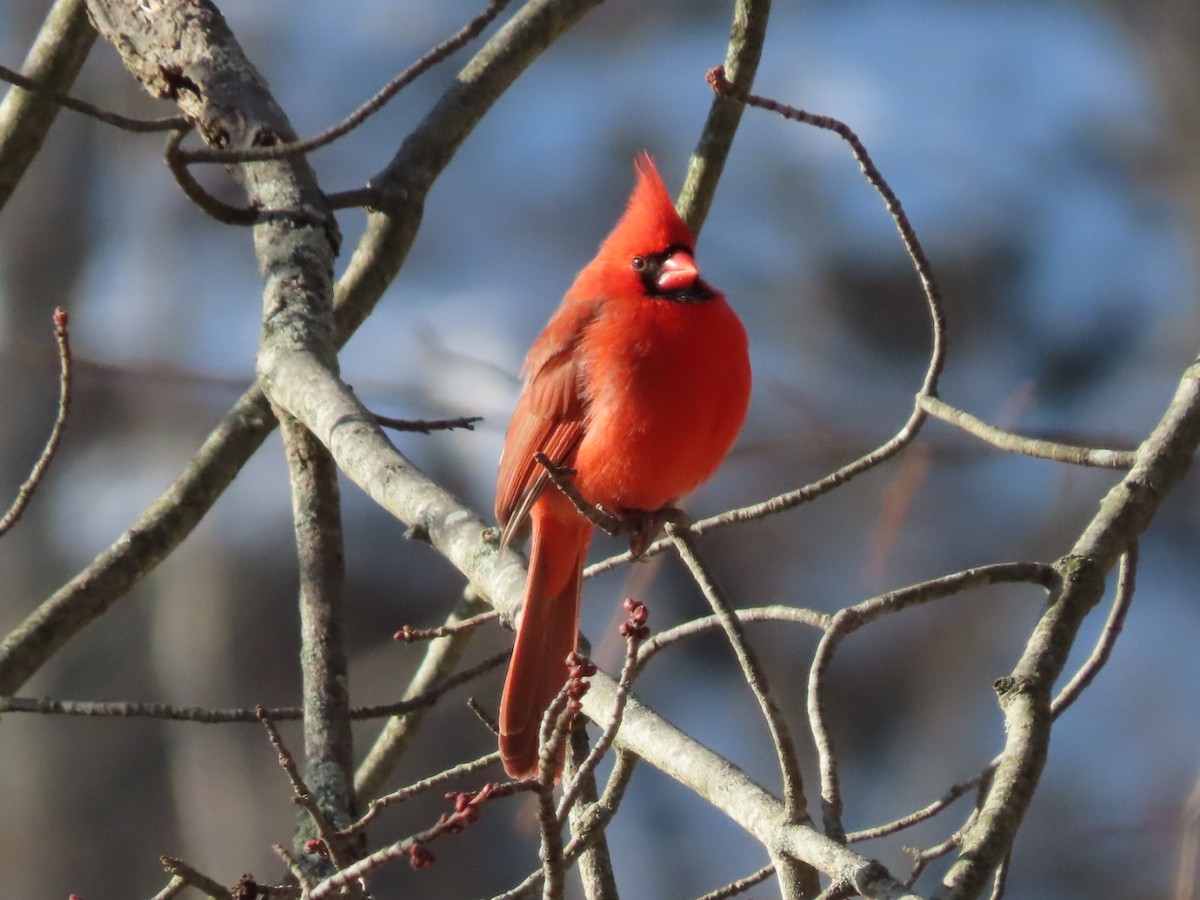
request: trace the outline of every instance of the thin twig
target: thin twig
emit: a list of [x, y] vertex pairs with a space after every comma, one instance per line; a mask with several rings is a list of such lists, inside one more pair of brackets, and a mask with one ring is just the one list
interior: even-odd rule
[[191, 127], [189, 122], [186, 127], [174, 130], [168, 136], [165, 149], [165, 161], [178, 186], [191, 201], [204, 212], [217, 221], [226, 224], [244, 227], [253, 226], [259, 221], [260, 211], [254, 208], [234, 206], [218, 199], [202, 186], [191, 173], [182, 157], [181, 144]]
[[[212, 898], [219, 900], [230, 900], [232, 894], [227, 888], [208, 876], [201, 873], [182, 860], [174, 857], [164, 856], [160, 858], [167, 872], [173, 876], [172, 882], [181, 879], [185, 884], [196, 888]], [[162, 896], [174, 896], [166, 893], [165, 888]]]
[[538, 826], [540, 834], [540, 848], [542, 883], [542, 900], [562, 900], [565, 887], [564, 877], [566, 868], [563, 852], [563, 827], [554, 808], [554, 784], [563, 761], [565, 741], [576, 715], [578, 701], [571, 697], [572, 677], [558, 692], [542, 717], [539, 733], [538, 772], [534, 781], [534, 791], [538, 800]]
[[618, 683], [612, 718], [606, 725], [587, 757], [581, 764], [571, 781], [565, 788], [556, 811], [557, 820], [563, 824], [585, 782], [593, 776], [596, 768], [612, 743], [620, 724], [622, 714], [633, 682], [640, 670], [638, 666], [638, 650], [650, 633], [646, 625], [647, 613], [645, 606], [638, 601], [627, 598], [624, 606], [630, 618], [621, 625], [621, 633], [626, 643], [626, 652]]
[[284, 864], [292, 877], [298, 882], [302, 889], [302, 893], [313, 887], [316, 883], [307, 869], [301, 865], [295, 856], [281, 844], [276, 843], [272, 845], [272, 850]]
[[417, 869], [435, 860], [424, 845], [443, 835], [460, 833], [463, 829], [479, 820], [481, 806], [490, 800], [529, 790], [531, 786], [525, 782], [511, 782], [499, 785], [489, 784], [473, 794], [458, 795], [454, 812], [443, 815], [435, 825], [378, 850], [356, 861], [311, 887], [304, 896], [309, 900], [320, 900], [330, 897], [386, 863], [407, 856], [412, 866]]
[[562, 900], [565, 887], [565, 874], [566, 864], [563, 853], [563, 841], [559, 822], [555, 814], [554, 800], [551, 786], [542, 784], [536, 792], [538, 800], [538, 818], [540, 829], [540, 855], [542, 863], [542, 900]]
[[565, 743], [579, 708], [578, 694], [582, 674], [594, 674], [595, 667], [575, 654], [570, 676], [544, 714], [539, 731], [539, 755], [535, 779], [540, 837], [540, 851], [543, 879], [543, 900], [561, 900], [565, 886], [565, 863], [563, 851], [562, 826], [554, 804], [553, 788], [565, 755]]
[[482, 416], [465, 416], [441, 419], [419, 420], [396, 418], [380, 415], [376, 415], [376, 420], [381, 427], [408, 432], [415, 432], [428, 435], [436, 431], [463, 429], [473, 432], [475, 424], [484, 420]]
[[[511, 650], [504, 650], [496, 653], [471, 666], [462, 669], [438, 680], [418, 678], [426, 664], [424, 658], [406, 693], [421, 685], [429, 683], [429, 687], [399, 701], [391, 703], [365, 706], [356, 708], [358, 718], [376, 718], [385, 715], [410, 717], [412, 713], [430, 706], [451, 689], [462, 685], [505, 664], [511, 655]], [[360, 791], [366, 777], [367, 760], [363, 761], [356, 778], [356, 783]], [[429, 667], [441, 671], [441, 663], [451, 655], [450, 650], [439, 654]], [[466, 648], [460, 647], [455, 649], [460, 656]], [[372, 754], [379, 746], [378, 742], [372, 749]]]
[[[502, 651], [473, 666], [455, 672], [475, 631], [468, 629], [432, 641], [426, 646], [424, 655], [405, 692], [405, 699], [424, 696], [435, 687], [452, 681], [462, 683], [507, 662], [512, 651]], [[396, 715], [383, 728], [355, 773], [354, 782], [356, 797], [369, 798], [379, 793], [423, 724], [424, 715], [413, 715], [413, 710], [398, 710]], [[450, 628], [469, 619], [487, 607], [478, 597], [470, 596], [462, 599], [444, 623]]]
[[940, 798], [919, 810], [885, 824], [846, 834], [847, 843], [876, 839], [896, 833], [934, 817], [967, 793], [978, 788], [994, 769], [994, 762], [981, 774], [954, 785]]
[[354, 208], [361, 208], [372, 209], [384, 198], [382, 193], [379, 189], [369, 186], [327, 193], [326, 198], [329, 208], [335, 210]]
[[697, 551], [694, 537], [688, 529], [687, 523], [678, 520], [667, 523], [668, 535], [723, 627], [748, 685], [758, 702], [769, 730], [782, 774], [784, 798], [787, 816], [790, 822], [805, 822], [809, 820], [801, 775], [794, 743], [781, 710], [770, 688], [768, 680], [755, 652], [747, 641], [740, 622]]
[[47, 441], [29, 476], [19, 489], [15, 500], [0, 520], [0, 537], [10, 530], [20, 518], [45, 474], [58, 449], [70, 409], [71, 395], [71, 375], [72, 361], [68, 331], [68, 314], [61, 308], [57, 308], [53, 315], [55, 339], [57, 343], [60, 363], [59, 394], [57, 414]]
[[453, 766], [438, 773], [390, 793], [371, 800], [367, 805], [366, 812], [353, 824], [341, 830], [341, 834], [349, 836], [362, 830], [388, 806], [406, 801], [427, 791], [438, 787], [454, 779], [489, 767], [500, 761], [500, 756], [497, 750], [475, 760]]
[[1132, 602], [1135, 588], [1138, 559], [1138, 547], [1134, 542], [1121, 558], [1113, 604], [1093, 651], [1051, 703], [1051, 717], [1056, 718], [1072, 705], [1091, 683], [1108, 660], [1116, 641], [1122, 630], [1124, 622]]
[[319, 804], [300, 773], [294, 758], [284, 743], [277, 729], [264, 709], [260, 708], [259, 717], [277, 754], [279, 764], [287, 776], [292, 787], [294, 800], [307, 811], [334, 865], [340, 870], [353, 861], [344, 851], [345, 842], [341, 838], [336, 828]]
[[[594, 843], [601, 839], [608, 824], [616, 813], [635, 769], [638, 758], [630, 752], [618, 749], [615, 755], [615, 762], [603, 794], [597, 802], [587, 807], [585, 819], [573, 823], [576, 832], [563, 851], [564, 860], [569, 864]], [[525, 900], [536, 895], [543, 878], [543, 870], [539, 867], [513, 888], [491, 898], [491, 900]]]
[[[681, 216], [697, 238], [705, 221], [744, 109], [742, 104], [718, 93], [713, 101], [699, 138], [690, 158], [687, 173], [676, 205]], [[771, 4], [769, 0], [737, 0], [734, 6], [733, 20], [725, 58], [724, 68], [732, 82], [747, 90], [751, 89], [765, 42]]]
[[822, 811], [826, 835], [843, 843], [847, 839], [841, 821], [842, 803], [836, 755], [831, 735], [825, 720], [824, 698], [826, 674], [841, 641], [865, 625], [883, 616], [914, 605], [972, 590], [989, 584], [1031, 582], [1052, 590], [1058, 585], [1058, 575], [1052, 566], [1034, 562], [1016, 562], [977, 567], [879, 595], [839, 611], [819, 643], [810, 668], [807, 705], [810, 728], [818, 754], [822, 789]]
[[236, 150], [200, 149], [181, 152], [181, 159], [185, 164], [200, 163], [240, 163], [283, 159], [307, 153], [328, 145], [353, 130], [378, 111], [398, 93], [424, 73], [447, 58], [483, 31], [508, 5], [509, 0], [491, 0], [487, 8], [450, 38], [430, 50], [388, 83], [375, 95], [336, 125], [309, 139], [261, 147], [249, 147]]
[[734, 881], [722, 887], [701, 896], [696, 900], [726, 900], [748, 891], [752, 887], [765, 881], [775, 873], [775, 864], [768, 864], [755, 872], [743, 878]]
[[947, 855], [960, 846], [960, 835], [955, 834], [938, 844], [924, 850], [913, 848], [903, 848], [913, 856], [914, 862], [909, 875], [905, 882], [909, 887], [913, 886], [930, 863]]
[[499, 725], [497, 719], [475, 697], [468, 697], [466, 701], [468, 707], [483, 724], [494, 736], [498, 736], [499, 732]]
[[619, 536], [623, 530], [622, 520], [613, 513], [587, 500], [575, 486], [573, 479], [576, 473], [573, 469], [558, 464], [541, 451], [536, 451], [533, 458], [543, 469], [550, 482], [570, 500], [578, 512], [595, 526], [611, 536]]
[[918, 395], [917, 404], [932, 416], [947, 422], [999, 449], [1014, 453], [1084, 466], [1120, 469], [1127, 469], [1133, 464], [1135, 453], [1131, 451], [1084, 447], [1019, 435], [994, 426], [934, 396]]
[[922, 286], [933, 322], [933, 349], [930, 363], [920, 395], [937, 396], [937, 382], [944, 367], [946, 322], [939, 290], [927, 255], [897, 196], [874, 163], [867, 149], [853, 129], [839, 120], [829, 116], [819, 115], [749, 93], [744, 86], [730, 83], [722, 66], [716, 67], [707, 73], [707, 80], [714, 91], [731, 97], [749, 105], [775, 112], [785, 118], [832, 132], [848, 144], [866, 179], [881, 197], [899, 232]]
[[140, 133], [160, 132], [191, 128], [189, 120], [182, 115], [148, 120], [128, 117], [102, 109], [92, 104], [73, 97], [6, 67], [0, 65], [0, 80], [6, 81], [42, 98], [101, 122], [129, 132]]
[[393, 636], [394, 640], [410, 643], [448, 637], [470, 631], [481, 625], [499, 618], [499, 611], [492, 609], [485, 612], [450, 624], [424, 629], [414, 628], [408, 625], [402, 626]]
[[[81, 701], [46, 698], [0, 697], [0, 713], [10, 712], [81, 717], [143, 718], [210, 724], [249, 723], [259, 721], [256, 708], [215, 709], [149, 703]], [[506, 663], [511, 651], [501, 651], [479, 663], [433, 683], [429, 688], [408, 698], [391, 703], [351, 707], [349, 714], [351, 719], [362, 720], [404, 715], [432, 705], [448, 692]], [[275, 722], [300, 720], [303, 716], [303, 709], [299, 707], [267, 708], [267, 715]]]
[[[637, 664], [639, 671], [645, 668], [651, 659], [661, 651], [681, 641], [723, 628], [719, 616], [712, 615], [688, 621], [651, 636], [640, 648]], [[736, 609], [734, 613], [741, 623], [774, 622], [801, 624], [825, 632], [832, 621], [832, 615], [808, 609], [782, 605]]]

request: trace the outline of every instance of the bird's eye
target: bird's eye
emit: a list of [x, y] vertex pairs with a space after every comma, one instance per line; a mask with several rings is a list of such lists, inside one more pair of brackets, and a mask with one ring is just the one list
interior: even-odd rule
[[632, 268], [636, 271], [641, 271], [645, 269], [646, 265], [646, 259], [641, 256], [635, 256], [632, 261]]

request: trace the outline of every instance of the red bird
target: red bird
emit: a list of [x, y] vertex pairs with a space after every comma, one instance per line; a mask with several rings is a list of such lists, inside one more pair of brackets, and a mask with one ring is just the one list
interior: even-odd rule
[[701, 279], [694, 257], [694, 237], [677, 213], [649, 155], [641, 153], [634, 162], [638, 180], [623, 216], [575, 281], [523, 362], [524, 383], [507, 434], [498, 474], [496, 513], [506, 543], [532, 523], [529, 573], [517, 635], [501, 701], [499, 746], [506, 771], [515, 778], [536, 774], [542, 716], [567, 679], [566, 659], [576, 646], [580, 611], [581, 573], [594, 527], [552, 482], [534, 455], [540, 451], [555, 465], [573, 470], [572, 482], [582, 498], [617, 515], [634, 515], [669, 507], [713, 474], [740, 430], [749, 401], [751, 377], [745, 329], [722, 295]]

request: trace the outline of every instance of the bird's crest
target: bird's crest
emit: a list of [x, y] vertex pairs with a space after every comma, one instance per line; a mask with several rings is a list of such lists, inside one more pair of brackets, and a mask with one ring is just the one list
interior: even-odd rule
[[694, 248], [694, 238], [689, 228], [680, 218], [650, 155], [643, 151], [634, 159], [637, 182], [631, 194], [625, 212], [601, 247], [600, 254], [605, 256], [616, 255], [620, 257], [660, 252], [670, 247], [681, 246], [690, 249]]

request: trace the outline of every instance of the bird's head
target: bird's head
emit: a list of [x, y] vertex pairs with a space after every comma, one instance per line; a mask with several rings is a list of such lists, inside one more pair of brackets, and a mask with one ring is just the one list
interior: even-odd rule
[[644, 152], [635, 157], [636, 182], [625, 212], [603, 243], [592, 266], [603, 270], [605, 280], [654, 299], [682, 302], [700, 302], [711, 298], [715, 293], [701, 278], [694, 256], [694, 238], [691, 231], [679, 216], [650, 156]]

